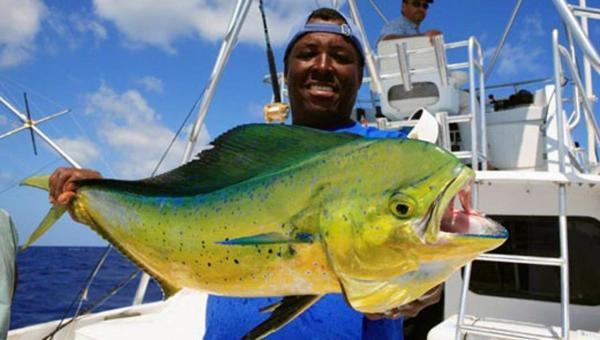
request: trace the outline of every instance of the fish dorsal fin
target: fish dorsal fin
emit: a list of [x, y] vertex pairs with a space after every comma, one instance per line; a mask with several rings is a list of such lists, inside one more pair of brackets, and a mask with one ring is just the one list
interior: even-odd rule
[[126, 181], [99, 179], [81, 181], [81, 185], [93, 184], [150, 195], [163, 195], [167, 196], [184, 195], [193, 195], [212, 192], [248, 179], [276, 171], [313, 156], [317, 153], [349, 143], [363, 137], [345, 133], [335, 133], [297, 126], [257, 124], [250, 124], [237, 127], [221, 135], [212, 142], [213, 148], [201, 152], [196, 160], [161, 175], [137, 181]]

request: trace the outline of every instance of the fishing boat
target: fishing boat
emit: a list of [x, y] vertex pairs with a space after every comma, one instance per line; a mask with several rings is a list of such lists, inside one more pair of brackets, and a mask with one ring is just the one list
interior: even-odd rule
[[[600, 250], [600, 170], [597, 151], [600, 140], [600, 131], [594, 110], [593, 74], [600, 74], [600, 57], [593, 42], [588, 37], [588, 19], [600, 19], [600, 9], [587, 6], [585, 0], [573, 5], [564, 0], [552, 0], [552, 4], [565, 26], [566, 43], [560, 40], [558, 30], [551, 31], [553, 74], [548, 78], [493, 85], [486, 84], [486, 67], [481, 43], [473, 36], [461, 41], [445, 42], [443, 35], [431, 39], [419, 36], [380, 41], [375, 46], [365, 45], [367, 73], [364, 86], [368, 99], [359, 101], [355, 110], [356, 119], [381, 129], [411, 129], [414, 137], [431, 138], [476, 170], [476, 180], [473, 190], [473, 205], [508, 228], [511, 236], [502, 247], [490, 254], [483, 255], [450, 278], [445, 285], [444, 319], [429, 332], [428, 339], [600, 339], [600, 270], [596, 263]], [[165, 301], [141, 304], [148, 280], [147, 276], [141, 281], [133, 306], [79, 317], [72, 322], [49, 322], [10, 331], [8, 339], [39, 339], [53, 334], [54, 339], [100, 339], [163, 338], [196, 339], [204, 333], [206, 294], [185, 290]], [[198, 117], [190, 135], [183, 162], [189, 160], [215, 90], [253, 1], [238, 0], [199, 108]], [[359, 7], [356, 0], [347, 0], [347, 8], [365, 42], [369, 42], [360, 13], [368, 8]], [[516, 0], [515, 9], [494, 56], [489, 64], [493, 65], [522, 2]], [[534, 89], [517, 91], [503, 98], [489, 97], [498, 90], [525, 87]], [[575, 129], [584, 129], [587, 149], [575, 141]], [[463, 58], [450, 61], [448, 51], [456, 51]], [[386, 19], [373, 0], [373, 9]]]

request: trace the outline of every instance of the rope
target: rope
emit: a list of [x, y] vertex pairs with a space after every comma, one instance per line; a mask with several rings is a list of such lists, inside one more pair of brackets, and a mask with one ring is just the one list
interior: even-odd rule
[[[98, 272], [100, 267], [103, 263], [112, 247], [109, 245], [97, 263], [94, 269], [90, 274], [86, 280], [86, 284], [81, 288], [79, 292], [76, 296], [72, 301], [70, 305], [63, 314], [59, 323], [53, 332], [48, 335], [45, 339], [52, 339], [55, 333], [65, 326], [62, 325], [65, 318], [66, 318], [69, 312], [73, 307], [78, 300], [80, 301], [79, 306], [75, 314], [71, 320], [76, 319], [83, 300], [85, 300], [84, 296], [86, 295], [87, 290], [91, 284]], [[69, 321], [67, 324], [71, 322]]]
[[[138, 270], [128, 276], [99, 299], [94, 302], [91, 307], [84, 310], [80, 315], [85, 315], [90, 313], [96, 308], [100, 306], [122, 288], [124, 287], [132, 280], [137, 276], [140, 271]], [[43, 340], [48, 340], [53, 338], [60, 330], [76, 320], [77, 315], [76, 315], [68, 321], [64, 323], [61, 322], [56, 328], [56, 329], [43, 338]]]
[[164, 152], [163, 153], [159, 161], [156, 166], [152, 172], [150, 177], [154, 177], [160, 166], [164, 160], [175, 142], [181, 133], [187, 122], [191, 116], [204, 94], [206, 90], [208, 83], [202, 91], [188, 112], [186, 116]]

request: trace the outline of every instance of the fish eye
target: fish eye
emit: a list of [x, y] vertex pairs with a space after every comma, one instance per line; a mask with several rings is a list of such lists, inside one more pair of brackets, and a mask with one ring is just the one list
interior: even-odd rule
[[416, 202], [412, 198], [402, 194], [394, 194], [390, 200], [389, 207], [392, 214], [398, 218], [404, 219], [412, 217], [416, 206]]

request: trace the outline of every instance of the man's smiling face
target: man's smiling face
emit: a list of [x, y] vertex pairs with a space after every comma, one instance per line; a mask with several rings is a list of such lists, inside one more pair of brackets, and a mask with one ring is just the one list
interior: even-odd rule
[[[362, 78], [362, 69], [358, 52], [349, 39], [339, 34], [322, 32], [312, 32], [304, 35], [296, 42], [290, 51], [287, 62], [286, 80], [288, 85], [290, 102], [293, 114], [293, 123], [318, 128], [333, 128], [347, 123], [351, 123], [350, 116]], [[319, 20], [311, 20], [310, 23], [323, 22]], [[343, 24], [343, 22], [333, 22], [337, 24]]]

